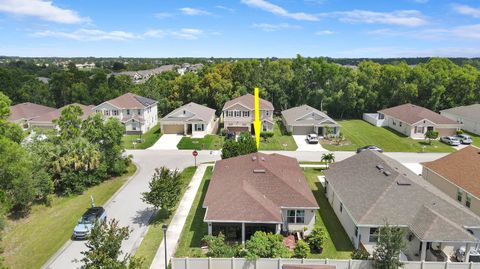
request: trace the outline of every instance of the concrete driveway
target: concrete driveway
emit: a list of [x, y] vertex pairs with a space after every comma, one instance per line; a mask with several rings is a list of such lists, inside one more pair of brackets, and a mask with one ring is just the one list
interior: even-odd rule
[[179, 143], [183, 136], [182, 135], [172, 134], [163, 134], [160, 138], [154, 145], [147, 149], [152, 150], [176, 150], [177, 148], [177, 144]]
[[[129, 239], [123, 242], [122, 247], [123, 253], [133, 253], [139, 246], [146, 232], [148, 222], [153, 212], [152, 208], [141, 200], [141, 193], [148, 190], [148, 185], [155, 168], [165, 166], [171, 169], [177, 169], [182, 170], [187, 167], [194, 165], [194, 160], [190, 151], [168, 150], [129, 150], [126, 154], [132, 154], [137, 165], [138, 169], [136, 174], [113, 196], [111, 200], [104, 205], [109, 219], [114, 218], [118, 220], [121, 226], [128, 226], [133, 230]], [[42, 268], [62, 269], [69, 268], [79, 268], [80, 264], [73, 263], [73, 260], [82, 258], [81, 252], [86, 250], [85, 241], [73, 241], [69, 240]], [[197, 163], [214, 161], [220, 158], [218, 154], [210, 154], [210, 151], [199, 151], [197, 158]]]
[[306, 135], [293, 135], [294, 140], [297, 145], [297, 151], [328, 151], [320, 145], [320, 143], [316, 144], [308, 144], [306, 140]]

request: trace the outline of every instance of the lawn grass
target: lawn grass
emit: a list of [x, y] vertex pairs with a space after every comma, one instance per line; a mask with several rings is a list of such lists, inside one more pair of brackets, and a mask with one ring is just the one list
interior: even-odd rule
[[312, 168], [308, 168], [304, 170], [305, 176], [320, 208], [316, 214], [316, 221], [315, 226], [323, 227], [326, 233], [326, 239], [323, 246], [323, 250], [321, 254], [312, 253], [308, 258], [348, 259], [351, 258], [351, 254], [354, 249], [352, 244], [348, 236], [333, 210], [324, 193], [324, 188], [318, 180], [317, 176], [321, 175], [322, 173], [320, 169]]
[[[158, 211], [155, 215], [150, 221], [148, 231], [145, 236], [135, 254], [135, 257], [140, 257], [144, 259], [144, 262], [142, 268], [148, 269], [153, 261], [158, 248], [163, 240], [163, 235], [162, 224], [169, 224], [174, 214], [175, 209], [169, 214], [166, 210], [162, 210]], [[188, 167], [182, 171], [181, 176], [181, 180], [182, 190], [181, 195], [182, 197], [195, 172], [197, 167]]]
[[205, 214], [205, 210], [202, 206], [212, 174], [213, 167], [207, 167], [207, 168], [191, 208], [187, 217], [186, 222], [180, 237], [175, 255], [175, 257], [205, 257], [200, 248], [201, 240], [208, 232], [207, 224], [203, 220]]
[[473, 142], [472, 145], [477, 146], [475, 147], [480, 147], [480, 136], [469, 132], [464, 131], [464, 133], [468, 135], [472, 138]]
[[28, 217], [16, 220], [8, 219], [2, 243], [4, 251], [3, 255], [6, 265], [10, 268], [39, 268], [71, 237], [73, 229], [81, 216], [90, 205], [90, 196], [93, 195], [96, 205], [103, 205], [126, 181], [136, 170], [136, 166], [132, 164], [128, 169], [128, 173], [122, 176], [113, 178], [88, 189], [81, 195], [74, 195], [66, 197], [55, 197], [50, 207], [43, 205], [34, 205]]
[[[123, 144], [126, 149], [145, 149], [150, 147], [160, 138], [162, 134], [161, 135], [160, 125], [158, 124], [144, 134], [140, 135], [123, 135], [122, 140]], [[141, 138], [143, 142], [134, 145], [132, 142], [138, 138]]]
[[184, 150], [189, 149], [194, 150], [203, 150], [201, 149], [210, 150], [218, 150], [222, 148], [224, 140], [224, 136], [214, 135], [207, 135], [203, 138], [199, 138], [183, 137], [180, 141], [177, 146], [178, 149]]
[[295, 141], [291, 135], [286, 135], [283, 129], [283, 125], [280, 119], [275, 119], [275, 122], [273, 126], [273, 130], [274, 136], [267, 139], [267, 141], [261, 140], [260, 145], [260, 150], [280, 150], [295, 151], [297, 148]]
[[339, 146], [322, 143], [322, 147], [328, 150], [335, 151], [355, 151], [357, 148], [368, 145], [375, 145], [388, 152], [451, 152], [455, 151], [452, 147], [438, 141], [432, 141], [431, 146], [423, 140], [414, 140], [390, 129], [374, 126], [362, 120], [343, 120], [338, 122], [341, 126], [341, 131], [349, 144]]

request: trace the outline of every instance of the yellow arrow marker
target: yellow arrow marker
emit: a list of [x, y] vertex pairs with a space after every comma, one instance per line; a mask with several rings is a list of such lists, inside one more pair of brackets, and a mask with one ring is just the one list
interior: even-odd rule
[[254, 90], [254, 117], [255, 115], [254, 122], [254, 129], [256, 142], [257, 150], [259, 149], [260, 144], [260, 140], [261, 124], [260, 117], [259, 98], [259, 89], [256, 87]]

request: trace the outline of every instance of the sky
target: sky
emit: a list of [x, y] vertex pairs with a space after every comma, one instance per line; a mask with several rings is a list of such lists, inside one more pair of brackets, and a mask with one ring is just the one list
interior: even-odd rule
[[0, 0], [0, 55], [14, 56], [107, 57], [277, 57], [285, 58], [294, 57], [298, 54], [303, 56], [352, 57], [417, 57], [432, 56], [465, 57], [480, 57], [480, 0], [272, 0], [235, 0], [225, 1], [203, 0]]

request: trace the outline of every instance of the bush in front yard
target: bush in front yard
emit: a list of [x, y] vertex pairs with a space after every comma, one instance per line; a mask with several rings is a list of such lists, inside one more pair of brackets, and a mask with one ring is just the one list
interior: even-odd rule
[[464, 133], [464, 131], [462, 130], [457, 130], [456, 133], [458, 135], [460, 135]]
[[322, 248], [323, 245], [326, 239], [325, 230], [321, 227], [315, 227], [312, 231], [308, 236], [306, 240], [307, 240], [308, 244], [309, 245], [312, 252], [321, 252]]
[[270, 138], [274, 136], [274, 133], [272, 132], [261, 132], [260, 135], [262, 139], [263, 137], [264, 141], [267, 141], [269, 137]]
[[303, 240], [299, 240], [296, 245], [294, 249], [294, 255], [292, 255], [296, 258], [307, 258], [310, 254], [310, 248], [308, 244], [304, 241]]
[[356, 249], [352, 252], [351, 257], [352, 259], [357, 260], [368, 260], [370, 255], [365, 249]]

